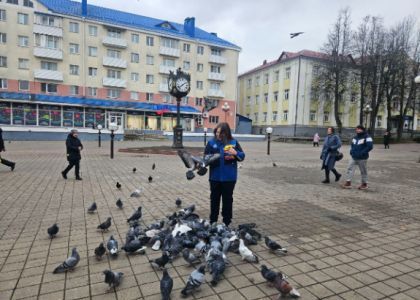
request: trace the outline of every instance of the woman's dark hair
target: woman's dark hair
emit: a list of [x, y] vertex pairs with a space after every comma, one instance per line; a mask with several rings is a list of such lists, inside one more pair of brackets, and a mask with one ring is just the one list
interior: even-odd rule
[[222, 122], [217, 125], [214, 130], [214, 135], [216, 138], [216, 133], [219, 128], [220, 128], [220, 137], [223, 143], [226, 144], [233, 139], [233, 138], [229, 124], [225, 122]]
[[330, 128], [331, 128], [331, 130], [334, 135], [335, 131], [335, 128], [333, 127], [328, 127], [327, 130]]

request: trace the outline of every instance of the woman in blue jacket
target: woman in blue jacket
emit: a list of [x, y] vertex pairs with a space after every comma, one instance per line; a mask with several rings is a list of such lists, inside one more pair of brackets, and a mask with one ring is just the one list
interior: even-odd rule
[[328, 134], [324, 141], [322, 151], [321, 153], [322, 167], [325, 171], [325, 180], [321, 183], [330, 183], [330, 170], [334, 173], [336, 182], [339, 181], [342, 175], [337, 172], [335, 168], [336, 158], [339, 153], [338, 150], [341, 146], [341, 141], [339, 137], [335, 135], [335, 131], [333, 127], [329, 127], [327, 130]]
[[220, 208], [220, 198], [222, 198], [222, 211], [223, 223], [228, 226], [231, 222], [232, 217], [233, 195], [234, 188], [237, 180], [237, 161], [243, 161], [246, 156], [238, 142], [232, 137], [231, 130], [228, 123], [219, 123], [214, 130], [214, 138], [207, 143], [205, 150], [205, 154], [213, 154], [220, 153], [221, 155], [220, 159], [210, 165], [209, 179], [211, 192], [210, 197], [211, 202], [210, 207], [210, 222], [212, 223], [217, 222]]

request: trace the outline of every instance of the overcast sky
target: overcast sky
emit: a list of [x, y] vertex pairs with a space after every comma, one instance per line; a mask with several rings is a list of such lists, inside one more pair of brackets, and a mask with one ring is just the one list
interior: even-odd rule
[[[364, 15], [382, 16], [386, 25], [394, 24], [406, 16], [413, 16], [420, 20], [420, 0], [274, 0], [134, 0], [88, 0], [88, 3], [121, 10], [156, 18], [182, 23], [186, 17], [196, 17], [196, 26], [209, 32], [217, 32], [219, 37], [229, 40], [242, 48], [239, 58], [239, 73], [260, 65], [265, 58], [269, 61], [276, 59], [282, 51], [296, 51], [304, 49], [319, 50], [326, 39], [326, 36], [340, 9], [349, 6], [351, 10], [353, 27], [357, 27]], [[304, 31], [303, 35], [293, 39], [289, 39], [289, 32]]]

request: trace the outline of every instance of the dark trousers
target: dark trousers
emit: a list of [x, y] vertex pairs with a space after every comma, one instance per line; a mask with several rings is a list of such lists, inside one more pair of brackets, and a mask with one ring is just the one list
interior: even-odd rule
[[1, 163], [2, 164], [3, 164], [9, 167], [13, 167], [15, 164], [15, 163], [2, 158], [0, 159]]
[[62, 172], [67, 175], [68, 172], [74, 167], [75, 167], [75, 174], [76, 178], [79, 178], [80, 176], [79, 169], [80, 171], [80, 160], [70, 160], [69, 163], [68, 167]]
[[317, 146], [318, 148], [319, 146], [319, 142], [313, 142], [313, 147]]
[[[325, 178], [328, 182], [330, 179], [330, 170], [328, 170], [328, 168], [325, 168], [325, 177], [327, 178]], [[336, 178], [340, 175], [336, 170], [334, 167], [332, 170], [331, 168], [331, 170], [334, 174], [336, 177]]]
[[226, 182], [210, 181], [210, 188], [211, 192], [210, 197], [211, 203], [210, 223], [217, 222], [220, 208], [220, 201], [222, 197], [222, 212], [223, 222], [228, 226], [231, 222], [232, 217], [233, 197], [233, 193], [236, 182]]
[[389, 144], [385, 143], [387, 144], [384, 144], [385, 149], [389, 149]]

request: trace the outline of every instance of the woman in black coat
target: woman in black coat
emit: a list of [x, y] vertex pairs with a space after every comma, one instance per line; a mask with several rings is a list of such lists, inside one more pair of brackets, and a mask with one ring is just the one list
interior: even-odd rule
[[322, 167], [325, 171], [325, 180], [321, 183], [330, 183], [330, 171], [334, 172], [335, 177], [335, 181], [339, 181], [342, 175], [337, 172], [335, 168], [336, 159], [338, 154], [339, 154], [338, 150], [341, 146], [341, 141], [337, 134], [335, 136], [335, 131], [333, 127], [329, 127], [327, 130], [328, 135], [324, 140], [322, 151], [321, 153]]
[[73, 167], [74, 165], [75, 169], [75, 172], [76, 180], [83, 180], [80, 176], [80, 164], [81, 156], [80, 152], [83, 148], [83, 146], [81, 142], [78, 138], [78, 131], [74, 129], [73, 129], [68, 136], [66, 142], [67, 155], [67, 159], [69, 163], [68, 167], [61, 173], [64, 179], [67, 179], [67, 174]]
[[[13, 171], [15, 167], [15, 162], [13, 162], [3, 159], [0, 154], [0, 158], [1, 164], [3, 164], [11, 168], [11, 171]], [[6, 151], [3, 138], [2, 135], [2, 130], [0, 127], [0, 153], [4, 151], [4, 152]]]

